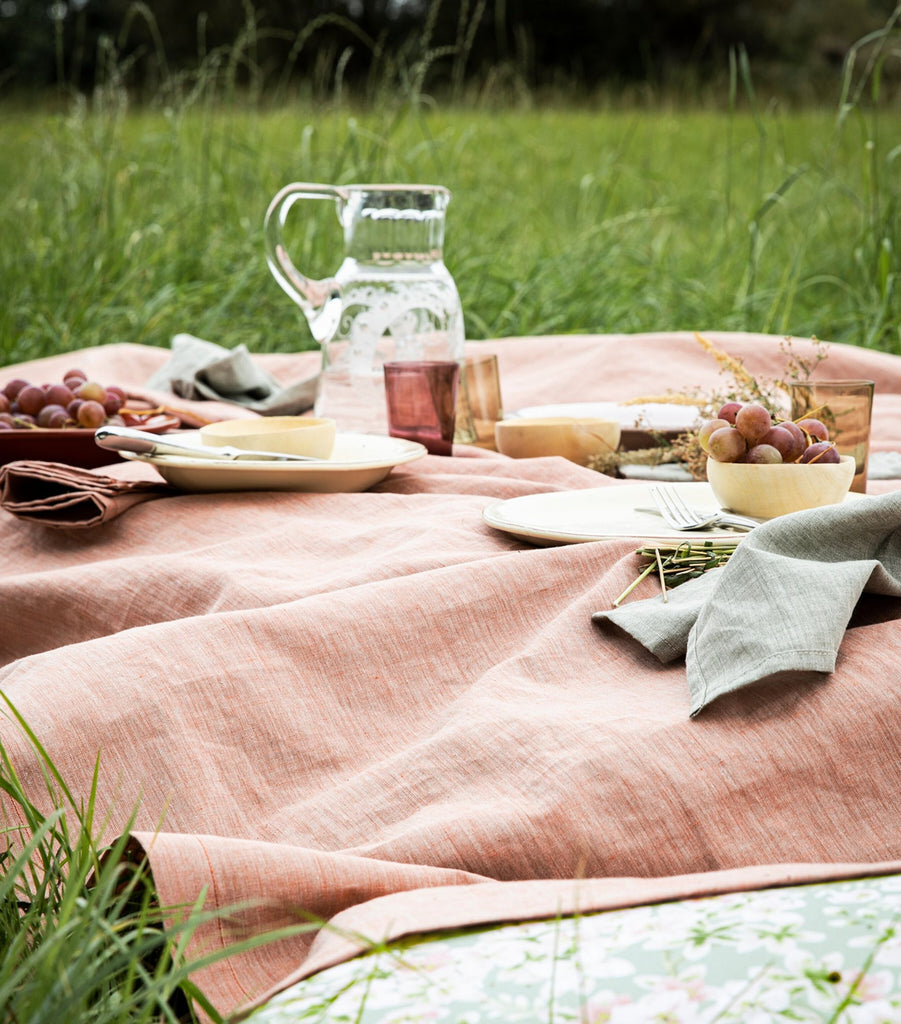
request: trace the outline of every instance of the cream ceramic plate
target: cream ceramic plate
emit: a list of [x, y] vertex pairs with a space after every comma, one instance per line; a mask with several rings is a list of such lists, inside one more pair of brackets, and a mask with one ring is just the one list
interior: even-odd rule
[[[648, 486], [639, 484], [617, 484], [606, 487], [528, 495], [497, 502], [484, 509], [482, 518], [492, 527], [537, 544], [577, 543], [628, 537], [647, 544], [709, 541], [722, 546], [732, 546], [744, 536], [741, 532], [717, 529], [682, 532], [668, 527], [658, 515], [638, 510], [655, 506]], [[666, 484], [681, 493], [690, 506], [702, 510], [719, 511], [719, 506], [708, 483], [692, 482]]]
[[[655, 508], [650, 492], [651, 484], [617, 484], [606, 487], [528, 495], [496, 502], [483, 509], [483, 519], [492, 527], [539, 545], [579, 543], [610, 539], [632, 538], [642, 545], [659, 545], [671, 549], [681, 543], [709, 541], [715, 546], [731, 547], [748, 534], [726, 529], [679, 531], [671, 528], [655, 513], [640, 510]], [[683, 496], [688, 505], [701, 511], [718, 512], [720, 507], [708, 483], [701, 482], [664, 484]], [[867, 495], [851, 492], [843, 501], [866, 500]]]
[[[321, 462], [223, 461], [177, 456], [143, 456], [122, 453], [124, 457], [151, 463], [171, 485], [190, 492], [268, 490], [330, 493], [363, 491], [384, 480], [395, 466], [418, 459], [427, 454], [426, 448], [418, 443], [388, 436], [346, 433], [337, 435], [331, 457]], [[177, 434], [173, 439], [190, 443], [200, 443], [199, 433]]]
[[582, 402], [545, 405], [522, 408], [511, 415], [518, 417], [552, 417], [556, 416], [589, 417], [618, 420], [622, 428], [633, 428], [656, 431], [676, 431], [690, 428], [698, 422], [699, 410], [693, 406], [664, 403], [631, 404], [611, 402]]

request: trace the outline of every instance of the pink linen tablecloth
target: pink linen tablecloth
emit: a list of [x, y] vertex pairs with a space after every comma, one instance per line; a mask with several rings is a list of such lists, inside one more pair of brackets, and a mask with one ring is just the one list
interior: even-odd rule
[[[637, 575], [634, 540], [537, 548], [485, 526], [481, 510], [496, 499], [553, 490], [630, 486], [558, 459], [515, 461], [473, 448], [452, 459], [430, 456], [396, 470], [365, 494], [238, 493], [164, 496], [90, 531], [51, 531], [0, 512], [0, 688], [27, 720], [76, 794], [86, 793], [100, 751], [100, 807], [110, 807], [110, 834], [138, 807], [134, 838], [148, 851], [160, 898], [168, 905], [190, 903], [206, 888], [210, 908], [256, 900], [250, 908], [210, 927], [199, 940], [210, 943], [296, 921], [298, 911], [401, 931], [558, 912], [563, 887], [582, 910], [739, 887], [893, 870], [901, 867], [901, 729], [901, 641], [895, 604], [873, 606], [845, 636], [835, 673], [803, 688], [765, 685], [727, 696], [690, 721], [683, 664], [667, 665], [592, 626], [591, 613], [608, 606]], [[499, 355], [505, 407], [661, 395], [667, 388], [720, 387], [725, 379], [690, 334], [512, 339], [477, 343]], [[208, 968], [197, 980], [224, 1013], [247, 1003], [354, 950], [332, 948], [327, 933], [268, 945]], [[819, 375], [875, 379], [874, 448], [901, 451], [901, 358], [834, 345]], [[48, 379], [75, 363], [103, 380], [140, 387], [168, 355], [164, 350], [116, 345], [0, 370], [0, 383], [14, 375]], [[707, 334], [759, 375], [780, 373], [780, 338]], [[4, 719], [0, 735], [37, 803], [44, 784], [18, 728]], [[258, 357], [285, 384], [316, 368], [316, 354]], [[880, 481], [873, 490], [893, 490], [901, 481]]]

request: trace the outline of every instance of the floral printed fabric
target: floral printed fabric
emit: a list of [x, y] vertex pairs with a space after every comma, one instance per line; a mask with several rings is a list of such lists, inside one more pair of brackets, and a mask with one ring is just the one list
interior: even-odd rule
[[316, 1022], [367, 1024], [410, 1024], [424, 1022], [531, 1024], [627, 1024], [649, 1022], [664, 1024], [807, 1022], [843, 1024], [884, 1024], [901, 1021], [901, 876], [894, 876], [720, 895], [707, 898], [406, 940], [319, 973], [274, 997], [249, 1017], [252, 1024]]

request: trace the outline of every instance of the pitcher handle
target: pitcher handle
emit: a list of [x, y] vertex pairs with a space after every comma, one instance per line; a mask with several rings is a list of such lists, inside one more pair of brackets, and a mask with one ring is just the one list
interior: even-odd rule
[[297, 182], [285, 186], [273, 198], [266, 212], [264, 220], [264, 236], [267, 263], [271, 272], [280, 286], [298, 305], [310, 321], [312, 328], [315, 316], [322, 311], [329, 299], [339, 297], [340, 287], [335, 278], [319, 279], [308, 278], [297, 269], [291, 260], [283, 241], [283, 229], [289, 210], [299, 199], [331, 199], [343, 202], [347, 200], [347, 192], [335, 186]]

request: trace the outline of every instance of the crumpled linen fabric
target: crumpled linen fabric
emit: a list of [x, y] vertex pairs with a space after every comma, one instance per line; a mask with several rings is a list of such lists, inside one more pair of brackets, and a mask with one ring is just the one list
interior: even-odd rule
[[[768, 885], [799, 874], [789, 864], [825, 865], [828, 876], [899, 857], [901, 644], [896, 622], [872, 621], [846, 632], [834, 673], [813, 690], [750, 686], [717, 700], [695, 719], [686, 714], [686, 670], [678, 659], [665, 665], [638, 645], [603, 635], [590, 617], [621, 594], [639, 572], [635, 538], [541, 547], [492, 529], [481, 516], [492, 501], [557, 490], [634, 487], [558, 459], [515, 460], [463, 447], [453, 459], [430, 456], [397, 468], [373, 490], [357, 494], [256, 493], [182, 494], [144, 503], [97, 531], [48, 530], [0, 511], [0, 689], [33, 729], [77, 801], [88, 799], [99, 754], [96, 805], [108, 838], [126, 827], [147, 852], [160, 900], [166, 907], [188, 906], [205, 893], [207, 910], [242, 907], [199, 936], [204, 952], [297, 920], [299, 911], [378, 938], [383, 922], [435, 928], [556, 911], [561, 888], [579, 913], [605, 904], [589, 880], [609, 881], [613, 900], [647, 899], [647, 881], [731, 869], [755, 886], [754, 865], [773, 865]], [[469, 345], [497, 353], [508, 410], [547, 402], [631, 398], [681, 386], [717, 387], [720, 370], [688, 333], [492, 340]], [[212, 964], [193, 979], [223, 1015], [281, 986], [293, 973], [316, 969], [314, 933], [309, 933]], [[114, 344], [0, 372], [49, 380], [76, 363], [99, 380], [142, 385], [169, 356], [166, 350]], [[831, 374], [877, 379], [876, 441], [901, 449], [901, 358], [838, 346], [828, 360]], [[47, 802], [42, 766], [10, 716], [0, 718], [0, 739], [29, 794]], [[782, 365], [779, 337], [714, 335], [753, 372], [773, 376]], [[259, 355], [257, 362], [286, 384], [315, 371], [318, 352]], [[694, 883], [650, 886], [661, 899], [703, 891]], [[376, 896], [391, 901], [370, 925], [363, 912]], [[447, 907], [430, 894], [449, 885], [461, 890]], [[319, 948], [328, 961], [352, 952]], [[632, 597], [655, 592], [650, 578]], [[198, 401], [199, 414], [222, 406]]]

